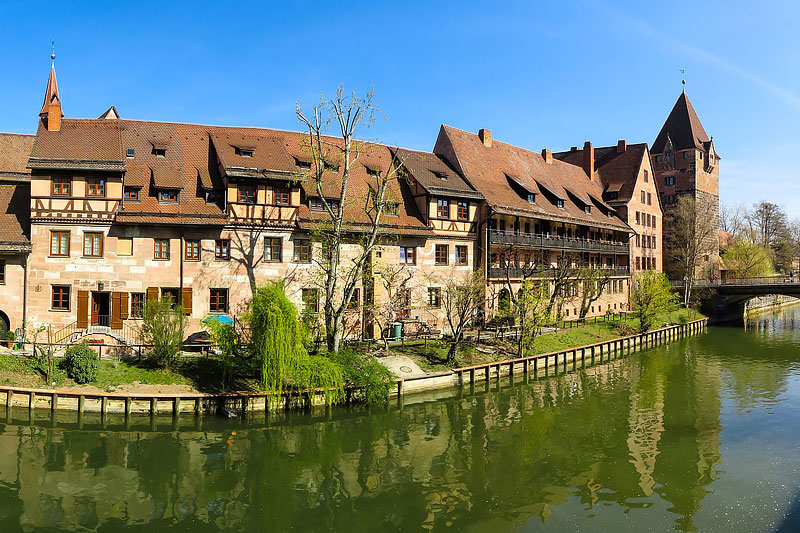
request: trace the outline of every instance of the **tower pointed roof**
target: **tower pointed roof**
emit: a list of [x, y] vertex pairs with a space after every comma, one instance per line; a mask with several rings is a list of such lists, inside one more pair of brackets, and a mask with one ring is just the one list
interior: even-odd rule
[[684, 91], [679, 97], [652, 146], [651, 153], [662, 153], [669, 138], [676, 150], [695, 148], [706, 151], [710, 139], [703, 127], [687, 95]]
[[[53, 63], [49, 76], [47, 87], [42, 108], [40, 112], [40, 116], [46, 116], [48, 113], [48, 107], [51, 102], [56, 102], [60, 105], [60, 97], [58, 91], [55, 68]], [[62, 116], [63, 118], [63, 111]]]

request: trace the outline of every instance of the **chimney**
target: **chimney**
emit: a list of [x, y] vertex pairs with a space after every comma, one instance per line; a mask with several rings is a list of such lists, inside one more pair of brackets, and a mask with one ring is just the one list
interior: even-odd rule
[[570, 148], [570, 152], [574, 152], [578, 151], [578, 147], [577, 146], [573, 146]]
[[623, 153], [627, 150], [627, 145], [626, 140], [623, 139], [618, 141], [617, 148], [617, 153]]
[[590, 141], [586, 141], [584, 145], [583, 152], [583, 168], [589, 178], [592, 179], [594, 171], [595, 158], [594, 157], [594, 149]]
[[542, 157], [545, 162], [545, 163], [552, 164], [553, 160], [553, 158], [551, 150], [547, 149], [543, 149], [541, 153]]
[[490, 148], [492, 145], [491, 131], [487, 129], [481, 128], [478, 133], [478, 135], [482, 143], [485, 147]]

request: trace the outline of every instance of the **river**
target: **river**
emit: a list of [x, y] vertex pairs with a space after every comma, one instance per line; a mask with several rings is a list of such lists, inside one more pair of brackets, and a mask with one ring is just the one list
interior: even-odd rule
[[0, 530], [17, 531], [409, 531], [433, 530], [468, 531], [800, 531], [800, 309], [794, 308], [749, 321], [747, 329], [711, 328], [708, 334], [560, 375], [507, 381], [430, 396], [408, 396], [403, 404], [377, 409], [356, 408], [293, 414], [266, 422], [262, 414], [246, 421], [204, 418], [118, 420], [62, 413], [52, 421], [47, 411], [30, 417], [27, 410], [15, 409], [10, 418], [0, 406]]

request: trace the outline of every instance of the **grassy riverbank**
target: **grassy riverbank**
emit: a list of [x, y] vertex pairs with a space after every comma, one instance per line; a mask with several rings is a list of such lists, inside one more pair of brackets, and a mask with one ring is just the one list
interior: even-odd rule
[[[638, 319], [630, 317], [615, 320], [598, 319], [596, 323], [592, 322], [572, 328], [547, 331], [536, 338], [533, 347], [527, 351], [526, 355], [532, 355], [553, 352], [604, 341], [636, 333], [639, 326]], [[453, 367], [469, 366], [507, 359], [516, 357], [516, 343], [512, 340], [495, 339], [488, 333], [483, 333], [480, 344], [472, 342], [465, 344], [462, 348]], [[440, 341], [428, 342], [427, 346], [422, 342], [406, 343], [405, 347], [396, 346], [391, 349], [392, 354], [409, 356], [426, 372], [442, 371], [451, 368], [445, 363], [448, 349], [447, 343]], [[703, 314], [687, 309], [681, 309], [660, 315], [655, 322], [658, 327], [703, 318]]]
[[[78, 385], [59, 369], [56, 373], [56, 387], [60, 389], [74, 388], [83, 390], [128, 392], [133, 391], [153, 393], [172, 393], [215, 392], [219, 390], [219, 370], [217, 362], [212, 359], [192, 357], [180, 360], [172, 371], [155, 368], [144, 362], [104, 359], [99, 361], [97, 381], [89, 385]], [[20, 354], [5, 353], [0, 355], [0, 384], [14, 386], [34, 388], [52, 388], [52, 383], [48, 384], [37, 367], [34, 359]], [[239, 390], [250, 388], [248, 384], [237, 384]]]

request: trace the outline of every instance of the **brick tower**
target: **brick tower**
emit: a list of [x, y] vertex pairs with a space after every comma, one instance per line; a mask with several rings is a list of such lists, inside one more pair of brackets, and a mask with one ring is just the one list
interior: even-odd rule
[[[656, 178], [656, 182], [666, 217], [682, 195], [691, 195], [696, 202], [698, 216], [711, 217], [714, 230], [719, 226], [719, 157], [714, 148], [712, 138], [707, 135], [687, 95], [684, 91], [679, 97], [658, 135], [651, 148], [652, 163]], [[700, 259], [697, 269], [696, 276], [706, 276], [710, 273], [717, 273], [719, 266], [719, 239], [717, 231], [713, 231], [712, 242], [710, 246], [711, 252]], [[665, 270], [673, 279], [677, 276], [675, 267], [671, 268], [665, 254]], [[666, 239], [670, 228], [664, 226], [663, 231]]]

